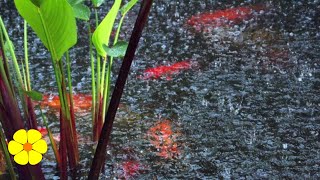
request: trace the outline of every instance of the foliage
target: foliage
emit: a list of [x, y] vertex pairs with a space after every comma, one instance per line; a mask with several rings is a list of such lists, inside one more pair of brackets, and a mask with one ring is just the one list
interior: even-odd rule
[[93, 34], [92, 41], [96, 48], [98, 54], [103, 57], [106, 57], [106, 53], [103, 47], [103, 45], [108, 45], [114, 22], [121, 4], [121, 0], [115, 0], [115, 2], [114, 4], [106, 16], [103, 20], [99, 25]]
[[114, 46], [110, 48], [104, 45], [104, 48], [106, 52], [109, 56], [116, 57], [122, 57], [124, 56], [128, 46], [128, 43], [124, 41], [121, 41], [117, 42]]
[[39, 2], [36, 4], [29, 0], [15, 0], [16, 7], [22, 17], [26, 20], [36, 33], [46, 47], [50, 52], [54, 60], [59, 60], [68, 49], [73, 46], [77, 42], [76, 23], [73, 10], [69, 3], [65, 0], [47, 0]]

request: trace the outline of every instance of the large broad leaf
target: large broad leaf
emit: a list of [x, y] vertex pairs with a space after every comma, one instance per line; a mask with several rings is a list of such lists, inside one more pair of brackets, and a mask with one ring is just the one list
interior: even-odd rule
[[68, 0], [69, 3], [72, 7], [76, 18], [81, 19], [87, 21], [89, 20], [90, 16], [90, 11], [89, 7], [83, 4], [84, 0]]
[[92, 0], [92, 2], [94, 6], [95, 7], [99, 7], [104, 1], [105, 0]]
[[117, 42], [114, 46], [110, 48], [104, 45], [104, 48], [108, 55], [108, 56], [117, 57], [124, 57], [125, 54], [128, 46], [128, 43], [124, 41], [121, 41]]
[[117, 15], [119, 8], [120, 8], [121, 0], [115, 0], [115, 2], [109, 12], [103, 20], [99, 25], [93, 34], [92, 41], [95, 46], [97, 51], [100, 56], [106, 57], [106, 53], [103, 47], [104, 44], [108, 46], [109, 42], [110, 34], [111, 34], [115, 19]]
[[124, 15], [139, 1], [137, 0], [131, 0], [131, 1], [127, 3], [127, 4], [122, 7], [121, 7], [120, 11], [122, 15]]
[[[75, 18], [73, 10], [69, 3], [65, 0], [32, 0], [34, 1], [26, 0], [14, 0], [16, 7], [21, 15], [29, 24], [36, 33], [46, 47], [51, 53], [53, 59], [59, 60], [66, 51], [76, 43], [77, 39], [77, 30]], [[32, 3], [36, 1], [36, 4]]]

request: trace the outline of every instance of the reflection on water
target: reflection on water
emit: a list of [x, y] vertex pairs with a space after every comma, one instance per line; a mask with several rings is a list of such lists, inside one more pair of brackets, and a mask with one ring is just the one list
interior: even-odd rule
[[[213, 0], [199, 1], [155, 1], [148, 24], [143, 36], [116, 120], [110, 146], [107, 152], [108, 159], [102, 179], [175, 179], [206, 179], [219, 178], [278, 179], [282, 178], [297, 179], [301, 178], [312, 179], [320, 179], [320, 134], [320, 106], [319, 102], [320, 74], [319, 60], [320, 56], [320, 24], [320, 1], [217, 1]], [[186, 22], [193, 16], [232, 8], [262, 5], [267, 9], [261, 14], [227, 26], [210, 27], [210, 31], [196, 31]], [[30, 50], [33, 55], [31, 71], [34, 89], [47, 93], [55, 91], [52, 68], [40, 40], [30, 40]], [[88, 53], [82, 54], [88, 49], [85, 26], [80, 26], [81, 40], [72, 52], [73, 63], [74, 91], [81, 93], [90, 93], [90, 73]], [[149, 68], [168, 66], [187, 59], [197, 62], [197, 67], [177, 73], [168, 82], [165, 78], [145, 80], [139, 77]], [[87, 174], [95, 144], [88, 141], [80, 142], [81, 154], [79, 177]], [[6, 16], [6, 24], [10, 24], [16, 47], [22, 44], [22, 22], [14, 16], [8, 16], [8, 10], [0, 12]], [[85, 137], [90, 137], [91, 127], [90, 115], [77, 117], [78, 132]], [[56, 169], [49, 152], [43, 164], [47, 177], [52, 177]], [[52, 130], [57, 134], [58, 126], [56, 116], [50, 117]], [[124, 26], [125, 32], [122, 36], [128, 38], [133, 21]], [[166, 141], [164, 137], [168, 131], [175, 138]], [[138, 7], [129, 16], [128, 20], [134, 20]], [[116, 72], [121, 61], [116, 61], [114, 71]], [[169, 149], [174, 155], [162, 155]], [[3, 6], [8, 9], [12, 1]], [[167, 127], [163, 122], [169, 122]], [[150, 134], [150, 129], [156, 131]]]

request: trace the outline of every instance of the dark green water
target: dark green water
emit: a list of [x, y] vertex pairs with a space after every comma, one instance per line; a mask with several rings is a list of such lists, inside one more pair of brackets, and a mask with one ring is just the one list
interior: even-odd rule
[[[139, 171], [128, 179], [320, 179], [320, 98], [319, 94], [320, 86], [320, 2], [316, 0], [312, 1], [269, 1], [265, 12], [253, 19], [228, 28], [218, 28], [206, 33], [195, 31], [185, 23], [194, 14], [239, 6], [245, 6], [259, 3], [254, 1], [192, 1], [155, 1], [148, 24], [142, 38], [114, 126], [111, 144], [108, 151], [108, 158], [102, 179], [123, 179], [123, 163], [130, 161], [140, 162]], [[30, 41], [32, 83], [35, 89], [45, 93], [56, 92], [53, 72], [48, 55], [38, 39]], [[89, 93], [91, 84], [86, 29], [82, 23], [79, 29], [81, 39], [72, 52], [74, 85], [74, 92]], [[172, 158], [161, 157], [148, 136], [148, 130], [166, 119], [170, 120], [179, 153]], [[138, 78], [146, 68], [175, 63], [188, 59], [197, 62], [198, 66], [172, 76], [172, 81], [165, 78], [154, 80], [142, 80]], [[84, 179], [89, 170], [90, 160], [93, 155], [94, 144], [85, 139], [90, 136], [91, 128], [90, 115], [79, 115], [77, 122], [78, 130], [83, 137], [80, 146], [82, 167], [79, 171], [79, 178]], [[17, 15], [11, 2], [6, 4], [1, 0], [1, 14], [4, 18], [13, 38], [16, 47], [22, 47], [22, 21]], [[58, 178], [51, 150], [42, 162], [47, 179]], [[123, 38], [128, 38], [138, 10], [138, 6], [126, 19]], [[58, 132], [58, 121], [55, 115], [47, 111], [54, 132]], [[121, 61], [116, 61], [114, 71], [116, 73]], [[105, 8], [100, 11], [101, 18], [105, 13]], [[22, 57], [22, 51], [17, 53]]]

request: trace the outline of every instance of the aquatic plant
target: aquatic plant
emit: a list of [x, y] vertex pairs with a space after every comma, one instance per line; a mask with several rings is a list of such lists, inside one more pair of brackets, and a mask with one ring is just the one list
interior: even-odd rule
[[[118, 42], [120, 32], [124, 18], [127, 13], [137, 2], [137, 0], [132, 0], [125, 5], [120, 9], [121, 0], [115, 0], [114, 4], [108, 13], [99, 25], [97, 15], [96, 18], [96, 23], [97, 27], [92, 36], [92, 42], [95, 47], [97, 52], [96, 65], [96, 69], [95, 69], [93, 56], [91, 56], [92, 85], [92, 103], [93, 135], [93, 140], [96, 141], [98, 140], [102, 126], [105, 116], [105, 110], [107, 109], [107, 105], [109, 101], [111, 78], [112, 67], [113, 59], [118, 57], [122, 57], [127, 48], [127, 43], [122, 41]], [[118, 25], [114, 40], [113, 41], [113, 46], [109, 48], [109, 42], [113, 27], [114, 27], [115, 20], [119, 11], [120, 11], [122, 16]], [[92, 46], [90, 46], [90, 52], [92, 52]], [[98, 72], [97, 73], [96, 77], [94, 72]], [[101, 64], [101, 59], [102, 61], [102, 67]]]
[[[1, 20], [0, 39], [1, 37], [0, 56], [1, 63], [0, 70], [1, 74], [0, 79], [1, 98], [0, 105], [0, 117], [1, 123], [6, 135], [6, 140], [11, 140], [15, 131], [25, 128], [25, 120], [27, 129], [38, 129], [36, 118], [33, 108], [34, 104], [31, 100], [40, 100], [44, 97], [39, 93], [32, 90], [30, 77], [28, 56], [28, 40], [27, 31], [29, 25], [50, 53], [52, 66], [55, 76], [59, 96], [57, 106], [59, 106], [60, 116], [60, 132], [59, 151], [54, 141], [52, 134], [47, 124], [47, 121], [40, 107], [40, 112], [51, 142], [59, 169], [61, 179], [67, 179], [68, 173], [68, 165], [70, 170], [75, 172], [79, 161], [79, 157], [77, 137], [75, 122], [75, 114], [74, 97], [72, 93], [71, 64], [68, 50], [76, 44], [77, 40], [77, 33], [76, 18], [87, 21], [88, 25], [88, 35], [90, 38], [90, 53], [92, 73], [92, 105], [93, 139], [97, 140], [100, 134], [109, 102], [111, 83], [111, 75], [113, 59], [124, 57], [126, 50], [125, 62], [123, 66], [126, 67], [119, 79], [121, 85], [117, 84], [115, 89], [122, 90], [117, 92], [116, 100], [113, 98], [111, 101], [119, 101], [124, 85], [125, 79], [123, 75], [127, 76], [129, 71], [128, 64], [132, 62], [135, 50], [152, 3], [152, 1], [144, 1], [142, 5], [138, 19], [129, 44], [124, 41], [118, 41], [125, 15], [139, 0], [132, 0], [121, 7], [121, 0], [116, 0], [110, 10], [100, 24], [98, 23], [97, 8], [104, 2], [100, 0], [92, 0], [95, 10], [96, 30], [91, 35], [90, 18], [90, 9], [85, 5], [83, 0], [78, 1], [76, 0], [49, 0], [45, 1], [33, 0], [14, 0], [18, 13], [24, 18], [24, 58], [26, 60], [19, 65], [15, 56], [13, 44], [11, 42]], [[28, 166], [18, 166], [19, 177], [35, 177], [44, 178], [39, 165], [30, 167]], [[11, 76], [9, 70], [8, 59], [5, 55], [5, 46], [12, 59], [14, 72], [15, 76]], [[109, 41], [119, 12], [121, 16], [112, 45]], [[12, 166], [10, 168], [11, 160], [8, 154], [6, 159], [12, 178], [15, 177]], [[111, 112], [117, 109], [119, 102], [110, 105]], [[97, 148], [97, 154], [102, 153], [101, 149], [106, 149], [103, 145]], [[23, 106], [24, 117], [21, 116], [19, 104]], [[104, 136], [110, 136], [111, 130], [110, 128]], [[94, 57], [94, 49], [92, 43], [95, 47], [96, 53], [96, 60]], [[104, 126], [110, 127], [109, 120]], [[2, 150], [6, 148], [2, 142]], [[104, 161], [105, 157], [98, 161], [100, 162]], [[101, 162], [98, 166], [92, 166], [100, 168]], [[14, 86], [18, 87], [17, 93]], [[5, 138], [1, 135], [3, 142]], [[10, 77], [14, 77], [13, 81]]]
[[150, 9], [152, 4], [152, 0], [143, 0], [140, 9], [129, 43], [128, 48], [123, 59], [123, 60], [115, 86], [115, 90], [113, 92], [105, 119], [105, 121], [102, 128], [101, 133], [94, 157], [91, 167], [89, 175], [89, 179], [98, 179], [101, 170], [105, 159], [105, 154], [111, 133], [114, 120], [120, 101], [123, 91], [130, 69], [142, 32], [147, 20]]
[[[8, 62], [8, 58], [4, 52], [5, 42], [10, 43], [10, 39], [9, 38], [1, 17], [0, 18], [0, 119], [2, 127], [4, 130], [5, 138], [9, 141], [13, 139], [13, 135], [16, 131], [20, 129], [24, 129], [24, 121], [19, 108], [19, 101], [24, 102], [26, 94], [24, 88], [19, 68], [17, 64], [14, 52], [12, 47], [10, 44], [10, 53], [12, 58], [15, 65], [15, 72], [18, 79], [18, 83], [16, 83], [19, 89], [19, 96], [15, 91], [13, 82], [11, 78], [12, 76]], [[32, 166], [29, 164], [23, 166], [16, 164], [17, 169], [19, 174], [19, 177], [23, 177], [28, 179], [32, 179], [33, 177], [37, 177], [40, 179], [44, 179], [44, 176], [40, 167], [40, 165], [36, 165]], [[4, 150], [6, 157], [6, 162], [9, 166], [10, 173], [12, 178], [14, 179], [14, 175], [12, 175], [12, 166], [9, 164], [12, 164], [11, 160], [9, 156], [6, 152], [6, 150]], [[4, 142], [4, 138], [1, 132], [1, 139], [2, 149], [8, 149], [7, 146]], [[32, 96], [32, 92], [27, 93]], [[25, 103], [23, 109], [26, 109]], [[25, 120], [29, 120], [26, 117]]]

